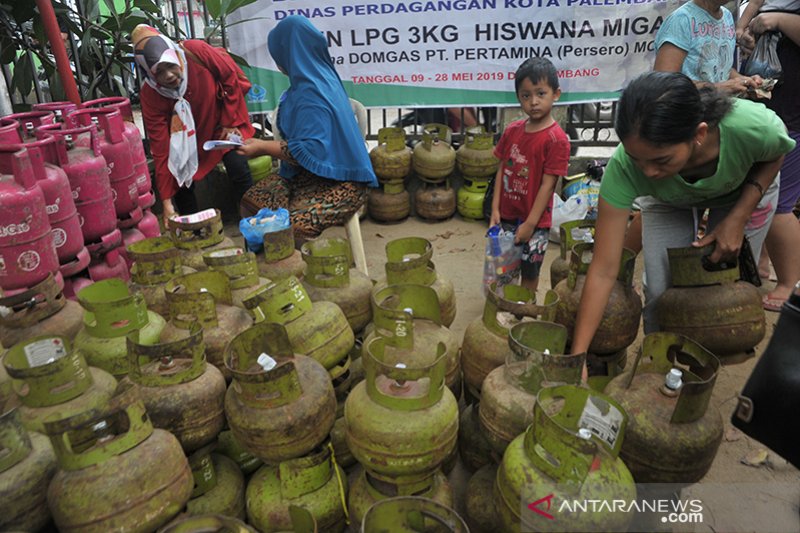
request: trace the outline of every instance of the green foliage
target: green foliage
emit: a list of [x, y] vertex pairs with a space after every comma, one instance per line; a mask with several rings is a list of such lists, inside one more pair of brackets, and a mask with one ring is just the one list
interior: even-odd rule
[[[130, 33], [137, 24], [149, 24], [173, 39], [182, 39], [187, 37], [162, 10], [162, 5], [169, 5], [164, 0], [51, 0], [60, 24], [72, 37], [66, 44], [81, 97], [85, 100], [102, 96], [119, 95], [128, 96], [135, 84], [132, 80], [133, 56]], [[11, 90], [24, 95], [30, 94], [34, 86], [34, 72], [39, 72], [39, 81], [48, 85], [53, 100], [64, 99], [64, 92], [58, 77], [55, 61], [34, 0], [0, 0], [0, 65], [10, 65], [12, 72]], [[206, 40], [218, 37], [224, 29], [226, 17], [235, 10], [257, 0], [206, 0], [205, 4], [209, 15], [209, 24], [205, 30]]]

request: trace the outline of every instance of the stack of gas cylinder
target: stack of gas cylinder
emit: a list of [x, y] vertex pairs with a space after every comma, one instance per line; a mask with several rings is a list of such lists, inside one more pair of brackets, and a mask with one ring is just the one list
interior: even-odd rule
[[484, 201], [491, 179], [497, 172], [499, 161], [494, 155], [493, 132], [484, 132], [481, 127], [467, 129], [464, 143], [456, 152], [457, 167], [464, 180], [464, 184], [458, 189], [457, 198], [457, 208], [462, 217], [470, 219], [480, 220], [484, 219]]
[[456, 152], [452, 145], [452, 130], [444, 124], [431, 123], [425, 125], [421, 141], [415, 145], [413, 152], [413, 168], [421, 183], [414, 196], [414, 205], [417, 216], [427, 220], [445, 220], [451, 217], [456, 211], [456, 194], [450, 183], [450, 176], [455, 169], [456, 161]]
[[381, 188], [369, 190], [368, 209], [370, 217], [379, 222], [399, 222], [408, 217], [410, 210], [409, 194], [404, 187], [404, 178], [410, 174], [412, 166], [412, 150], [405, 145], [406, 134], [402, 128], [381, 128], [378, 132], [378, 146], [372, 149], [369, 154], [375, 174], [381, 184]]

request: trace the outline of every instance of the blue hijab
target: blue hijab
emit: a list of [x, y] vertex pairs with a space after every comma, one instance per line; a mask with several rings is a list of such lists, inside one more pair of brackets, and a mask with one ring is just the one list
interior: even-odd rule
[[[305, 17], [293, 15], [280, 21], [268, 35], [268, 49], [275, 62], [289, 76], [290, 86], [282, 95], [277, 126], [295, 160], [305, 169], [318, 176], [341, 181], [365, 182], [377, 187], [377, 180], [347, 94], [331, 60], [325, 37]], [[280, 175], [290, 179], [298, 170], [291, 165], [281, 164]]]

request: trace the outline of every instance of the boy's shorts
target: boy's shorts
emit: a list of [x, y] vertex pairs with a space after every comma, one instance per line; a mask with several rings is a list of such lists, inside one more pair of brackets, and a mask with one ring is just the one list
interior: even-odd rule
[[[549, 240], [550, 228], [536, 228], [527, 243], [523, 245], [521, 268], [521, 274], [524, 279], [534, 279], [539, 277], [545, 253]], [[501, 223], [503, 229], [507, 231], [516, 231], [517, 224], [503, 221]]]

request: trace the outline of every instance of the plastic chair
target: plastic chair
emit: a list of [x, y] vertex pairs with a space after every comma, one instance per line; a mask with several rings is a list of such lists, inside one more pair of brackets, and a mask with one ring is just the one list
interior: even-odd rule
[[[365, 251], [360, 226], [359, 215], [357, 211], [347, 221], [344, 226], [346, 231], [347, 237], [350, 243], [352, 255], [356, 268], [368, 276], [368, 270]], [[350, 98], [351, 106], [363, 138], [365, 139], [367, 134], [368, 125], [366, 108], [357, 100]], [[277, 125], [278, 121], [279, 105], [275, 110], [272, 118], [274, 140], [282, 141]]]

